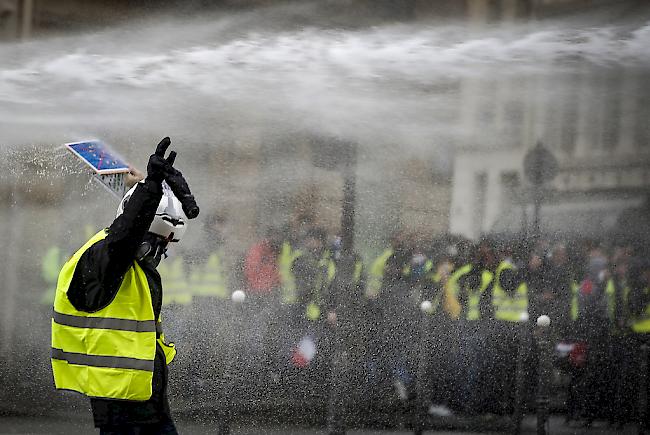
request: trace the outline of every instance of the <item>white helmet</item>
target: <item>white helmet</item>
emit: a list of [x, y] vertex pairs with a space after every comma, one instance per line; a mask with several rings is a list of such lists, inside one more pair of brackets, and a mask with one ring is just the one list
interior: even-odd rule
[[[171, 189], [166, 182], [162, 182], [163, 191], [163, 195], [159, 204], [153, 221], [148, 231], [169, 240], [171, 242], [180, 242], [185, 231], [187, 218], [182, 209], [181, 203], [173, 193]], [[116, 217], [120, 216], [123, 212], [126, 205], [137, 186], [137, 182], [124, 196], [118, 207]]]

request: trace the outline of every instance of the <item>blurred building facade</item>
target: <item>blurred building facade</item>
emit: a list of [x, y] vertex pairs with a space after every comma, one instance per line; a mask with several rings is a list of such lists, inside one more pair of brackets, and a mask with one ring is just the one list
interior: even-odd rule
[[[517, 234], [532, 230], [531, 184], [526, 181], [523, 162], [526, 154], [539, 140], [554, 154], [559, 164], [559, 173], [545, 189], [545, 199], [541, 211], [541, 230], [548, 234], [571, 234], [597, 238], [609, 233], [624, 232], [631, 238], [644, 235], [647, 225], [642, 218], [650, 197], [650, 127], [647, 121], [649, 116], [650, 86], [644, 78], [645, 70], [634, 66], [591, 68], [586, 63], [575, 71], [558, 77], [532, 74], [513, 82], [512, 77], [490, 78], [490, 98], [478, 97], [486, 85], [469, 81], [463, 84], [461, 94], [462, 124], [467, 131], [484, 131], [487, 124], [493, 127], [487, 130], [497, 133], [492, 137], [475, 137], [456, 145], [453, 175], [453, 190], [450, 214], [450, 231], [473, 239], [485, 234]], [[625, 18], [626, 8], [635, 2], [619, 2], [615, 15]]]
[[[529, 77], [514, 85], [506, 78], [495, 77], [489, 82], [490, 99], [483, 95], [487, 83], [469, 80], [456, 84], [463, 130], [480, 133], [487, 122], [497, 134], [493, 138], [475, 137], [454, 145], [455, 151], [453, 173], [440, 172], [431, 161], [414, 158], [395, 166], [390, 160], [381, 167], [382, 179], [360, 187], [359, 208], [364, 210], [359, 227], [369, 227], [386, 237], [396, 228], [403, 227], [428, 235], [450, 231], [474, 238], [484, 233], [518, 231], [530, 213], [525, 215], [521, 205], [527, 198], [521, 162], [526, 151], [540, 139], [554, 152], [560, 162], [561, 170], [553, 185], [552, 201], [557, 207], [546, 206], [544, 213], [571, 216], [576, 213], [593, 222], [596, 230], [609, 225], [620, 211], [641, 204], [648, 184], [648, 110], [649, 90], [640, 72], [619, 70], [594, 74], [586, 69], [559, 84], [545, 77]], [[319, 222], [333, 233], [338, 231], [343, 180], [339, 169], [312, 166], [296, 176], [312, 180], [297, 186], [276, 167], [269, 169], [265, 164], [270, 158], [283, 159], [276, 152], [272, 157], [264, 132], [241, 133], [241, 145], [217, 153], [210, 159], [215, 175], [212, 188], [219, 201], [219, 207], [235, 216], [228, 231], [240, 245], [246, 245], [256, 233], [250, 229], [263, 227], [269, 216], [276, 222], [285, 222], [298, 212], [318, 216]], [[159, 10], [204, 8], [217, 6], [242, 8], [283, 2], [267, 0], [180, 1], [76, 0], [0, 0], [0, 40], [23, 39], [109, 25], [131, 17], [145, 15]], [[327, 0], [332, 8], [361, 15], [370, 14], [394, 20], [414, 20], [436, 17], [453, 17], [465, 20], [472, 26], [530, 20], [540, 16], [563, 13], [609, 3], [639, 3], [596, 0], [470, 0], [450, 2], [443, 0]], [[297, 160], [310, 161], [327, 138], [315, 139], [307, 134], [280, 139], [287, 163]], [[248, 174], [252, 181], [259, 175], [276, 183], [236, 185], [228, 175], [233, 173]], [[256, 209], [255, 215], [242, 211]], [[550, 88], [557, 91], [546, 97]]]

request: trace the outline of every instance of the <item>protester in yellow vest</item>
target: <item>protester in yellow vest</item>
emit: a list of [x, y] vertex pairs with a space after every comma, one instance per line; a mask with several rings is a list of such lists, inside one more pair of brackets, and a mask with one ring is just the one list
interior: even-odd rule
[[630, 279], [628, 301], [628, 310], [631, 317], [630, 322], [630, 327], [633, 332], [639, 334], [650, 334], [650, 259], [646, 258], [636, 258], [630, 268]]
[[330, 290], [330, 286], [334, 279], [336, 272], [335, 265], [330, 253], [325, 247], [326, 236], [323, 230], [313, 229], [307, 233], [302, 243], [302, 255], [293, 263], [292, 272], [296, 278], [297, 301], [304, 312], [305, 318], [311, 321], [320, 320], [325, 296]]
[[205, 263], [197, 264], [192, 266], [189, 281], [190, 292], [192, 296], [199, 297], [214, 297], [221, 300], [227, 299], [229, 295], [227, 288], [227, 279], [223, 261], [224, 256], [222, 248], [210, 254]]
[[296, 279], [293, 270], [293, 264], [302, 254], [301, 250], [293, 248], [290, 241], [284, 241], [281, 247], [278, 261], [281, 289], [281, 301], [285, 304], [291, 304], [295, 303], [297, 299], [296, 290]]
[[328, 280], [331, 275], [336, 284], [331, 285], [331, 290], [326, 297], [325, 304], [328, 311], [327, 319], [331, 326], [337, 326], [338, 315], [342, 315], [348, 327], [352, 326], [354, 321], [359, 323], [354, 326], [356, 332], [360, 332], [362, 322], [361, 318], [365, 316], [365, 297], [364, 297], [366, 278], [362, 258], [356, 253], [345, 253], [343, 249], [343, 241], [341, 237], [336, 236], [330, 246], [330, 250], [326, 252], [326, 259], [328, 270]]
[[430, 283], [430, 288], [431, 290], [425, 299], [431, 303], [430, 307], [426, 306], [422, 310], [428, 314], [433, 314], [437, 313], [442, 305], [444, 305], [445, 311], [448, 313], [453, 310], [458, 317], [461, 308], [458, 306], [451, 307], [445, 295], [445, 291], [447, 287], [447, 283], [453, 270], [453, 265], [449, 259], [442, 259], [439, 263], [435, 264], [432, 262], [432, 267], [427, 273], [427, 278]]
[[[639, 388], [645, 385], [647, 394], [648, 383], [642, 381], [646, 375], [642, 370], [647, 370], [648, 361], [642, 357], [648, 354], [641, 349], [648, 344], [650, 336], [650, 261], [647, 252], [636, 252], [637, 257], [630, 259], [625, 281], [626, 285], [614, 290], [616, 292], [622, 291], [623, 295], [622, 300], [617, 300], [617, 305], [625, 304], [620, 308], [619, 315], [627, 316], [625, 329], [621, 328], [615, 330], [611, 342], [612, 359], [611, 364], [614, 369], [614, 386], [616, 390], [616, 394], [609, 398], [614, 415], [610, 417], [613, 422], [621, 425], [639, 417], [639, 397], [643, 397]], [[643, 412], [648, 416], [648, 409]], [[614, 283], [615, 288], [619, 286]], [[647, 425], [647, 421], [642, 423]]]
[[528, 320], [528, 290], [525, 282], [522, 281], [522, 276], [518, 272], [517, 268], [513, 263], [511, 259], [504, 259], [499, 265], [496, 270], [493, 290], [493, 297], [492, 301], [494, 306], [495, 319], [500, 321], [511, 322], [520, 322]]
[[388, 259], [393, 255], [394, 251], [392, 248], [387, 248], [373, 261], [370, 267], [366, 292], [366, 296], [370, 298], [376, 298], [378, 295], [382, 286], [385, 268]]
[[[41, 275], [46, 286], [40, 298], [39, 303], [46, 305], [51, 306], [54, 300], [59, 272], [61, 268], [68, 258], [70, 253], [66, 254], [58, 245], [53, 245], [48, 248], [45, 254], [42, 258], [41, 269]], [[96, 229], [90, 225], [85, 225], [84, 230], [84, 234], [80, 235], [80, 240], [87, 240], [95, 234]], [[137, 180], [130, 184], [132, 186]]]
[[460, 319], [472, 321], [480, 320], [485, 317], [492, 318], [493, 314], [491, 287], [494, 275], [495, 263], [494, 253], [490, 244], [487, 240], [482, 240], [472, 247], [465, 247], [464, 252], [456, 261], [456, 266], [445, 283], [444, 289], [443, 308], [452, 319]]
[[162, 280], [165, 282], [165, 291], [163, 297], [163, 305], [167, 306], [172, 304], [187, 305], [191, 303], [192, 299], [192, 295], [190, 291], [189, 281], [183, 257], [174, 255], [167, 259], [158, 266], [158, 271]]
[[200, 298], [213, 298], [217, 300], [224, 300], [230, 298], [230, 292], [228, 286], [228, 276], [225, 263], [226, 258], [224, 246], [223, 229], [227, 219], [221, 214], [215, 213], [205, 218], [200, 244], [192, 252], [191, 260], [189, 264], [188, 282], [186, 291], [194, 299], [199, 298], [195, 304], [206, 302]]
[[[167, 399], [167, 367], [176, 353], [173, 344], [166, 344], [162, 331], [160, 313], [163, 298], [161, 281], [156, 269], [170, 242], [179, 242], [185, 230], [184, 206], [177, 197], [194, 202], [183, 175], [173, 167], [175, 152], [163, 158], [171, 140], [164, 138], [148, 161], [147, 178], [128, 191], [120, 203], [117, 216], [110, 227], [97, 233], [66, 262], [59, 276], [54, 304], [51, 359], [56, 389], [77, 391], [90, 398], [95, 425], [101, 434], [152, 433], [176, 434]], [[178, 196], [170, 189], [171, 184]]]
[[42, 260], [41, 269], [41, 273], [43, 280], [46, 284], [47, 287], [42, 294], [40, 301], [43, 304], [52, 305], [56, 291], [56, 286], [60, 269], [65, 260], [63, 257], [61, 250], [58, 246], [51, 246], [46, 252]]

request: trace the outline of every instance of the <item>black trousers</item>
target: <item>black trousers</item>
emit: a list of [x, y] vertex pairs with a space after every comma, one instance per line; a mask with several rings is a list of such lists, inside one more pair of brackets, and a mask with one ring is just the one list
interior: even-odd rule
[[163, 422], [155, 424], [139, 425], [109, 426], [104, 426], [100, 427], [100, 435], [179, 435], [172, 420], [168, 420]]

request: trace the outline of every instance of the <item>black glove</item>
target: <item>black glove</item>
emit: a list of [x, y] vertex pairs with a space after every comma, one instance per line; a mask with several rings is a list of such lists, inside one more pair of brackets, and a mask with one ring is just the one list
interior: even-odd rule
[[176, 156], [176, 152], [171, 151], [167, 159], [164, 158], [165, 153], [171, 142], [170, 137], [164, 137], [157, 146], [155, 153], [151, 155], [147, 167], [147, 178], [156, 182], [160, 183], [174, 170], [173, 166]]
[[197, 217], [199, 213], [199, 208], [182, 173], [175, 168], [171, 168], [171, 170], [166, 176], [165, 180], [175, 195], [180, 201], [184, 212], [189, 219], [192, 219]]
[[177, 155], [175, 151], [171, 151], [167, 159], [164, 158], [165, 153], [171, 142], [170, 137], [165, 137], [158, 145], [154, 154], [151, 155], [147, 166], [147, 178], [159, 183], [166, 181], [174, 194], [180, 201], [184, 212], [189, 219], [197, 217], [199, 213], [199, 209], [186, 181], [181, 172], [173, 167], [174, 162]]

